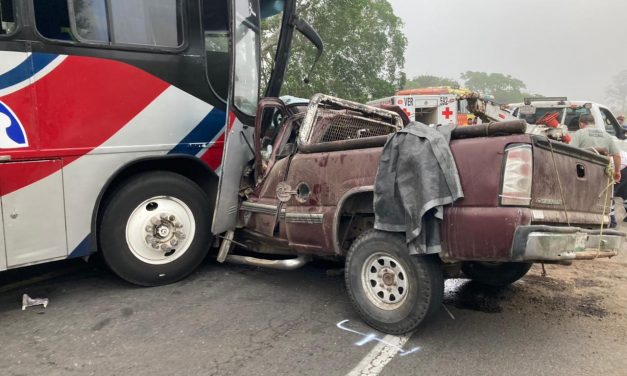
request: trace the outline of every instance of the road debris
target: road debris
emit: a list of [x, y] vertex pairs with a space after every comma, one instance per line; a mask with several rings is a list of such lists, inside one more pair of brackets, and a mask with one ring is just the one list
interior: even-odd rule
[[22, 299], [22, 310], [26, 310], [27, 307], [30, 307], [42, 305], [45, 309], [49, 303], [49, 299], [47, 298], [32, 298], [27, 294], [23, 294]]
[[444, 309], [448, 314], [451, 318], [451, 319], [455, 320], [455, 318], [453, 314], [451, 312], [446, 306], [445, 304], [442, 304], [442, 306]]

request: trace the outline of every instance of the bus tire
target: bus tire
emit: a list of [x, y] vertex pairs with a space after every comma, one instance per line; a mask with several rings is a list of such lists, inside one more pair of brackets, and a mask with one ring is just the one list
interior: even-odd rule
[[131, 283], [143, 286], [154, 286], [167, 284], [180, 280], [193, 272], [206, 256], [211, 244], [210, 226], [212, 210], [209, 200], [203, 190], [193, 181], [176, 173], [160, 171], [139, 174], [123, 182], [116, 187], [107, 201], [100, 223], [98, 237], [104, 260], [114, 273]]
[[365, 322], [379, 331], [390, 334], [404, 334], [414, 330], [440, 307], [443, 299], [444, 283], [443, 274], [436, 255], [410, 255], [406, 245], [404, 235], [374, 230], [369, 230], [360, 235], [352, 245], [347, 254], [345, 270], [345, 280], [351, 303]]

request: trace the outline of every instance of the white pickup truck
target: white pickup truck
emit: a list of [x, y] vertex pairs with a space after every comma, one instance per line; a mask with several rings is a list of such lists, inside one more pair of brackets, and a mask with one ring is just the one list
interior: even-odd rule
[[622, 129], [612, 112], [606, 107], [600, 104], [588, 101], [569, 101], [567, 98], [559, 97], [557, 98], [526, 98], [524, 103], [518, 103], [507, 105], [512, 111], [512, 115], [518, 118], [523, 119], [529, 124], [535, 124], [553, 113], [557, 113], [557, 121], [562, 125], [566, 127], [571, 134], [579, 129], [579, 117], [584, 114], [591, 114], [595, 120], [595, 126], [605, 131], [619, 140], [618, 145], [623, 151], [627, 151], [626, 131]]

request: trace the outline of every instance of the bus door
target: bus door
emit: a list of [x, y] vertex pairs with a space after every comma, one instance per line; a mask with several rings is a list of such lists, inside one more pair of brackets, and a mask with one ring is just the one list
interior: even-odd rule
[[0, 269], [63, 257], [67, 255], [60, 160], [50, 160], [39, 155], [39, 130], [37, 122], [36, 105], [34, 84], [41, 72], [52, 63], [53, 56], [44, 54], [32, 54], [29, 44], [22, 42], [19, 36], [19, 23], [16, 14], [27, 15], [24, 10], [17, 12], [17, 6], [24, 3], [13, 0], [0, 0], [0, 202], [3, 222], [0, 228], [0, 236], [5, 237], [0, 243]]
[[238, 212], [239, 198], [239, 185], [244, 166], [255, 157], [251, 146], [254, 135], [252, 123], [256, 110], [259, 96], [260, 64], [260, 15], [259, 2], [255, 0], [234, 0], [232, 4], [232, 17], [230, 25], [232, 50], [231, 69], [232, 84], [230, 90], [227, 108], [228, 113], [225, 137], [225, 147], [220, 175], [218, 195], [212, 228], [213, 234], [218, 234], [234, 228]]
[[231, 20], [229, 24], [231, 53], [229, 91], [227, 106], [228, 115], [225, 136], [225, 147], [220, 175], [216, 207], [211, 231], [216, 234], [235, 229], [239, 206], [239, 186], [244, 168], [254, 157], [253, 141], [254, 137], [254, 123], [260, 91], [260, 77], [262, 77], [261, 50], [261, 18], [268, 19], [273, 18], [280, 22], [280, 31], [275, 46], [271, 38], [264, 40], [275, 53], [269, 53], [264, 46], [264, 56], [274, 56], [274, 62], [264, 60], [265, 73], [270, 77], [264, 77], [265, 95], [271, 97], [279, 96], [287, 64], [287, 58], [290, 50], [293, 31], [297, 30], [311, 42], [318, 51], [310, 71], [323, 53], [323, 43], [316, 31], [303, 20], [297, 17], [295, 12], [296, 0], [233, 0], [230, 5]]

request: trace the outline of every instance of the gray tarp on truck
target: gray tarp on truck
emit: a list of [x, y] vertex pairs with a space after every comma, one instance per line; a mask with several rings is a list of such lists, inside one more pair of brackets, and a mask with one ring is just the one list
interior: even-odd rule
[[463, 195], [455, 162], [449, 146], [450, 136], [454, 126], [444, 126], [433, 129], [419, 122], [412, 122], [405, 128], [392, 135], [386, 144], [382, 153], [375, 184], [374, 194], [375, 228], [380, 230], [405, 233], [409, 249], [412, 254], [436, 253], [441, 251], [440, 243], [439, 222], [443, 217], [442, 206], [452, 203]]

